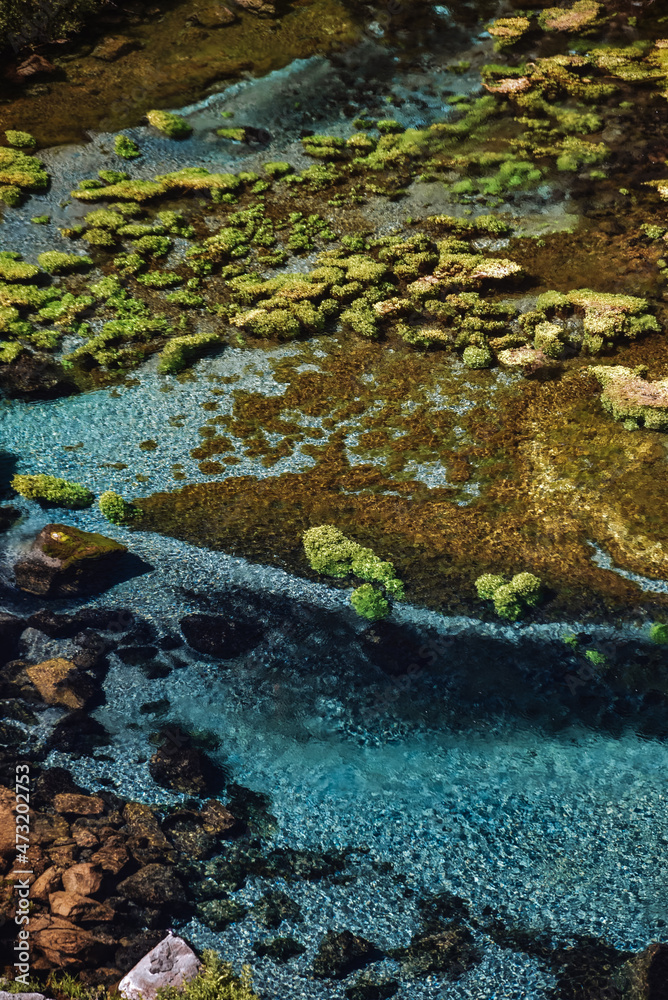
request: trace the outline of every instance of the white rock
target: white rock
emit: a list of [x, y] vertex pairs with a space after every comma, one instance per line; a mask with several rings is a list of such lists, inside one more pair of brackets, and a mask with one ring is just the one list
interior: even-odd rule
[[196, 976], [201, 964], [196, 955], [185, 941], [169, 932], [168, 936], [138, 962], [134, 967], [121, 981], [119, 985], [120, 994], [128, 1000], [155, 1000], [158, 988], [172, 986], [181, 987]]

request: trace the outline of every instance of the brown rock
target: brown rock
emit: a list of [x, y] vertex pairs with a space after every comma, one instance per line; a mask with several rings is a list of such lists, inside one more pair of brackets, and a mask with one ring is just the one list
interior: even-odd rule
[[117, 888], [119, 893], [142, 905], [156, 907], [167, 905], [183, 904], [187, 901], [182, 883], [170, 868], [157, 864], [149, 864], [121, 882]]
[[257, 15], [271, 17], [275, 17], [275, 4], [266, 0], [236, 0], [237, 4], [252, 13]]
[[58, 841], [62, 842], [69, 839], [70, 831], [69, 825], [65, 819], [61, 816], [55, 815], [47, 815], [38, 813], [34, 818], [31, 824], [31, 841], [35, 844], [53, 844]]
[[126, 36], [119, 35], [104, 38], [94, 49], [91, 54], [94, 58], [109, 62], [114, 61], [140, 46], [139, 42]]
[[46, 525], [35, 539], [29, 552], [14, 565], [16, 586], [27, 592], [41, 596], [55, 597], [97, 593], [110, 585], [120, 559], [127, 551], [125, 546], [101, 534], [85, 532], [72, 526], [54, 523]]
[[61, 882], [62, 868], [53, 864], [32, 883], [30, 894], [30, 898], [35, 901], [43, 902], [47, 902], [50, 894], [57, 891]]
[[51, 912], [54, 916], [77, 921], [106, 922], [113, 920], [115, 915], [114, 910], [107, 904], [98, 902], [84, 895], [74, 892], [61, 891], [50, 894], [49, 901]]
[[0, 857], [5, 858], [13, 858], [16, 851], [15, 816], [14, 809], [16, 802], [16, 798], [15, 791], [9, 789], [4, 786], [0, 786]]
[[29, 679], [38, 691], [41, 697], [47, 704], [65, 707], [74, 710], [83, 708], [90, 699], [93, 693], [93, 687], [88, 678], [82, 679], [76, 666], [72, 661], [62, 658], [48, 660], [27, 668], [26, 673]]
[[55, 72], [55, 67], [49, 60], [42, 56], [37, 54], [33, 54], [17, 66], [7, 71], [4, 75], [13, 82], [18, 83], [22, 83], [37, 75], [45, 75]]
[[233, 815], [220, 801], [213, 799], [209, 799], [205, 803], [200, 812], [203, 828], [205, 832], [219, 836], [227, 833], [233, 829], [237, 824], [237, 820]]
[[39, 915], [31, 919], [30, 931], [33, 945], [53, 967], [61, 969], [83, 964], [91, 964], [107, 955], [110, 947], [106, 940], [62, 918], [49, 915]]
[[119, 873], [128, 861], [129, 857], [128, 852], [125, 847], [123, 839], [120, 835], [115, 835], [107, 840], [102, 848], [90, 857], [91, 864], [97, 865], [104, 871], [110, 872], [115, 875]]
[[103, 800], [97, 796], [92, 796], [69, 793], [60, 793], [55, 796], [54, 801], [54, 807], [56, 811], [60, 813], [81, 816], [94, 816], [99, 815], [104, 812], [105, 804]]
[[74, 826], [72, 829], [72, 835], [78, 847], [83, 849], [90, 848], [94, 848], [99, 846], [100, 842], [97, 836], [92, 830], [85, 827]]
[[126, 822], [129, 835], [126, 846], [130, 852], [140, 864], [148, 864], [159, 861], [171, 861], [175, 860], [174, 850], [160, 828], [156, 818], [149, 807], [140, 803], [128, 803], [123, 809], [123, 816]]
[[666, 986], [668, 982], [668, 943], [653, 942], [643, 951], [633, 956], [614, 976], [614, 994], [625, 1000], [663, 1000], [666, 995]]
[[196, 16], [199, 23], [205, 28], [213, 29], [227, 25], [234, 22], [237, 19], [235, 14], [227, 7], [220, 3], [214, 3], [202, 8], [197, 9]]
[[63, 867], [69, 867], [76, 859], [78, 851], [76, 846], [73, 842], [72, 844], [56, 847], [51, 847], [48, 851], [48, 858], [54, 863]]
[[102, 875], [98, 868], [94, 864], [84, 862], [73, 866], [63, 873], [62, 878], [63, 887], [67, 892], [80, 894], [84, 896], [89, 896], [98, 891], [102, 882]]

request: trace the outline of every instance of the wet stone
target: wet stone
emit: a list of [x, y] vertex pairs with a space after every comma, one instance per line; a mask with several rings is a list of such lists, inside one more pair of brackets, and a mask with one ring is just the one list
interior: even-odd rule
[[285, 963], [291, 958], [304, 953], [306, 949], [303, 944], [291, 937], [275, 937], [259, 942], [253, 943], [253, 950], [258, 956], [262, 957], [266, 956], [279, 963]]
[[319, 945], [318, 951], [313, 963], [313, 974], [319, 978], [343, 978], [352, 972], [380, 959], [382, 954], [377, 947], [367, 940], [348, 931], [336, 932], [330, 929], [322, 939]]

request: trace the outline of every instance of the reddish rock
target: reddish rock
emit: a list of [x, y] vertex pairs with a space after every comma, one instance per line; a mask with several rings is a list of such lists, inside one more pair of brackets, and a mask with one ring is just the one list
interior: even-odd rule
[[117, 834], [107, 840], [102, 848], [91, 856], [91, 863], [99, 866], [102, 870], [117, 875], [129, 860], [129, 856], [122, 837]]
[[16, 83], [23, 83], [37, 75], [47, 75], [55, 72], [55, 66], [46, 58], [38, 54], [34, 54], [15, 67], [8, 69], [5, 73], [6, 78]]
[[159, 861], [175, 861], [175, 854], [173, 848], [160, 828], [156, 818], [149, 807], [140, 803], [128, 803], [123, 810], [123, 817], [126, 821], [129, 835], [126, 846], [135, 859], [141, 864], [148, 864]]
[[30, 931], [33, 947], [42, 954], [52, 967], [62, 969], [83, 964], [93, 964], [108, 954], [110, 945], [104, 938], [77, 926], [66, 919], [49, 915], [38, 915], [31, 919]]
[[16, 850], [15, 819], [14, 809], [16, 802], [15, 791], [9, 789], [4, 786], [0, 786], [0, 857], [9, 859], [14, 857]]
[[196, 16], [199, 23], [204, 27], [212, 29], [224, 26], [234, 22], [237, 18], [235, 13], [221, 3], [215, 3], [197, 10]]
[[266, 0], [236, 0], [237, 4], [251, 13], [262, 16], [275, 17], [275, 4]]
[[53, 864], [32, 883], [30, 894], [31, 901], [40, 902], [47, 902], [50, 894], [57, 891], [61, 883], [62, 868]]
[[78, 893], [84, 896], [89, 896], [98, 891], [102, 882], [102, 875], [98, 868], [93, 864], [88, 862], [84, 862], [73, 866], [63, 873], [62, 878], [63, 887], [67, 892], [74, 893]]
[[54, 916], [77, 921], [100, 922], [107, 922], [114, 919], [115, 913], [112, 907], [75, 892], [61, 891], [50, 894], [49, 901], [51, 912]]
[[72, 835], [78, 847], [82, 849], [89, 848], [95, 848], [100, 846], [100, 841], [94, 832], [88, 828], [75, 826], [72, 830]]
[[69, 867], [76, 859], [78, 851], [76, 844], [73, 843], [61, 846], [48, 848], [48, 856], [52, 862], [63, 867]]
[[80, 816], [94, 816], [99, 815], [104, 812], [105, 804], [103, 800], [97, 796], [92, 796], [69, 793], [56, 794], [54, 801], [54, 808], [59, 813]]

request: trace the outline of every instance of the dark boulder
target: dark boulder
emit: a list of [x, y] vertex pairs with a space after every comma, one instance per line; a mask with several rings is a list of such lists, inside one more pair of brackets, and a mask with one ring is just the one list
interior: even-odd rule
[[51, 399], [70, 395], [78, 391], [75, 383], [71, 377], [59, 363], [46, 355], [39, 355], [24, 351], [13, 361], [5, 365], [0, 365], [0, 391], [10, 398], [29, 399]]
[[372, 943], [361, 937], [357, 936], [346, 930], [339, 932], [329, 930], [321, 940], [313, 965], [313, 974], [319, 978], [342, 978], [354, 971], [382, 958], [382, 954]]
[[277, 962], [283, 963], [296, 955], [303, 954], [306, 950], [302, 944], [292, 937], [276, 937], [260, 942], [255, 942], [252, 947], [255, 953], [261, 957], [266, 956]]
[[20, 618], [4, 612], [0, 612], [0, 662], [4, 663], [16, 658], [18, 654], [18, 648], [19, 638], [26, 626], [26, 622]]
[[387, 979], [381, 980], [365, 976], [361, 976], [350, 986], [345, 989], [345, 996], [350, 1000], [388, 1000], [396, 994], [400, 985], [397, 980]]
[[185, 794], [199, 796], [217, 793], [224, 787], [226, 778], [224, 772], [201, 750], [190, 742], [190, 736], [174, 726], [173, 729], [164, 731], [161, 735], [162, 742], [149, 761], [149, 771], [154, 781], [162, 787]]
[[262, 638], [262, 629], [252, 619], [235, 616], [234, 620], [221, 616], [202, 614], [192, 614], [184, 617], [179, 624], [188, 645], [197, 652], [225, 660], [235, 658], [248, 652], [257, 646]]
[[409, 975], [418, 975], [433, 972], [444, 972], [454, 977], [461, 975], [479, 959], [474, 948], [472, 935], [469, 930], [453, 922], [435, 933], [422, 934], [414, 936], [409, 946], [404, 949], [399, 949], [392, 953], [392, 957], [399, 958]]
[[283, 920], [292, 921], [299, 921], [303, 919], [299, 905], [283, 892], [278, 890], [271, 890], [264, 894], [258, 902], [253, 906], [252, 911], [254, 917], [258, 923], [267, 928], [276, 929]]
[[135, 873], [119, 883], [117, 889], [118, 893], [141, 905], [158, 908], [167, 906], [182, 910], [187, 902], [186, 892], [181, 882], [174, 872], [171, 867], [153, 863], [145, 866]]

